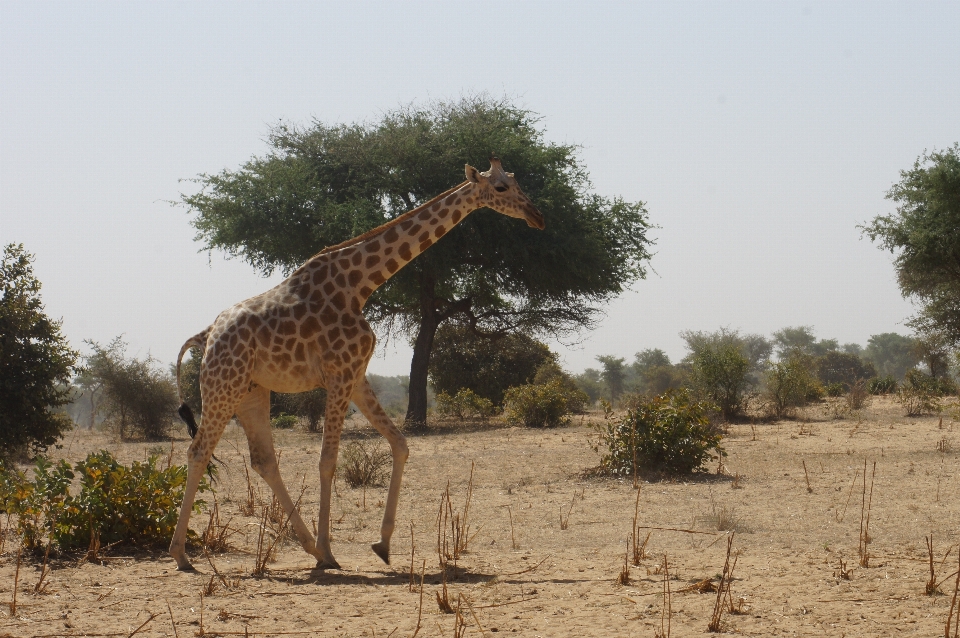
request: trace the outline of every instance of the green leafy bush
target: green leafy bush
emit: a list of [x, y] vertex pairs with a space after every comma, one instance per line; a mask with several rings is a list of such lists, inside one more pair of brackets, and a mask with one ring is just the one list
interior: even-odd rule
[[736, 343], [719, 342], [714, 344], [708, 344], [694, 352], [692, 359], [691, 381], [701, 396], [707, 399], [718, 407], [724, 419], [729, 421], [738, 417], [745, 407], [746, 393], [749, 383], [748, 375], [750, 368], [750, 362]]
[[896, 392], [898, 388], [898, 384], [895, 378], [890, 375], [882, 377], [875, 377], [871, 379], [868, 384], [868, 390], [872, 395], [890, 394]]
[[[0, 466], [0, 505], [6, 513], [17, 517], [17, 531], [25, 548], [37, 550], [49, 542], [61, 551], [88, 548], [95, 537], [103, 544], [128, 542], [143, 546], [168, 543], [174, 531], [186, 481], [186, 466], [171, 466], [162, 470], [156, 467], [157, 456], [152, 456], [145, 462], [134, 461], [129, 467], [121, 464], [107, 451], [99, 451], [72, 466], [63, 459], [55, 465], [41, 457], [36, 460], [33, 481], [28, 480], [24, 472]], [[70, 493], [75, 478], [79, 478], [79, 494]], [[200, 483], [199, 492], [208, 491], [209, 485], [205, 478]], [[198, 512], [204, 501], [196, 500], [193, 511]]]
[[601, 461], [601, 467], [608, 473], [619, 476], [628, 476], [636, 470], [658, 471], [670, 474], [684, 474], [702, 470], [705, 462], [726, 454], [721, 446], [722, 435], [710, 425], [708, 416], [714, 406], [693, 399], [685, 389], [672, 391], [645, 401], [639, 400], [619, 422], [609, 422], [601, 432], [601, 439], [607, 450]]
[[814, 359], [796, 348], [783, 360], [771, 365], [765, 376], [765, 385], [764, 396], [771, 414], [778, 419], [785, 417], [798, 407], [822, 398], [823, 389], [814, 373]]
[[583, 414], [590, 399], [589, 394], [580, 388], [576, 380], [559, 366], [555, 361], [549, 361], [538, 367], [533, 383], [537, 385], [545, 385], [555, 381], [559, 382], [566, 394], [568, 411], [574, 414]]
[[468, 388], [462, 388], [453, 396], [441, 391], [436, 397], [436, 411], [440, 416], [461, 419], [459, 420], [475, 418], [486, 419], [496, 414], [496, 408], [490, 400], [479, 396]]
[[907, 416], [917, 416], [923, 414], [933, 414], [940, 413], [943, 409], [941, 398], [946, 395], [956, 393], [956, 386], [948, 379], [937, 378], [926, 374], [914, 368], [907, 372], [899, 389], [897, 399], [904, 408]]
[[271, 419], [271, 426], [276, 429], [291, 429], [298, 424], [299, 418], [295, 415], [282, 412]]
[[844, 382], [835, 382], [833, 383], [828, 383], [824, 388], [826, 395], [830, 397], [840, 397], [846, 395], [846, 388]]
[[282, 427], [293, 427], [300, 420], [305, 422], [307, 430], [311, 432], [318, 432], [322, 430], [321, 421], [325, 414], [327, 394], [325, 388], [317, 388], [309, 391], [297, 393], [284, 393], [272, 392], [270, 401], [271, 405], [270, 412], [272, 418], [283, 416], [287, 417], [291, 416], [295, 417], [291, 425], [287, 426], [288, 418]]
[[555, 379], [544, 385], [529, 384], [510, 388], [506, 393], [504, 399], [504, 417], [509, 423], [529, 427], [553, 427], [566, 424], [569, 420], [570, 408], [570, 392], [560, 380]]

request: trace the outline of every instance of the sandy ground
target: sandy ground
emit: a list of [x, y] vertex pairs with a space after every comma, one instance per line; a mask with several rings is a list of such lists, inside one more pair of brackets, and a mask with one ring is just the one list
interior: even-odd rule
[[[594, 432], [587, 421], [547, 432], [489, 426], [472, 429], [445, 426], [429, 436], [412, 437], [390, 567], [381, 563], [368, 546], [377, 539], [385, 488], [349, 489], [340, 479], [333, 506], [334, 550], [343, 571], [313, 571], [314, 560], [291, 541], [285, 541], [264, 577], [253, 577], [259, 519], [239, 512], [247, 497], [242, 431], [231, 425], [217, 451], [226, 463], [217, 495], [222, 521], [233, 530], [229, 550], [212, 558], [229, 585], [200, 600], [214, 569], [195, 548], [191, 553], [197, 573], [179, 573], [166, 553], [136, 553], [116, 547], [98, 564], [56, 560], [44, 594], [33, 593], [41, 566], [33, 560], [21, 564], [16, 618], [10, 612], [17, 543], [9, 536], [0, 560], [0, 636], [164, 636], [231, 635], [412, 636], [420, 620], [419, 636], [456, 636], [457, 614], [442, 613], [436, 599], [443, 586], [437, 551], [437, 511], [448, 482], [454, 510], [463, 510], [471, 464], [475, 464], [467, 550], [449, 570], [448, 598], [455, 605], [460, 600], [466, 635], [579, 636], [654, 636], [668, 622], [671, 636], [707, 635], [716, 595], [682, 590], [722, 572], [730, 531], [737, 560], [731, 593], [740, 613], [723, 615], [723, 633], [763, 636], [943, 636], [950, 595], [924, 595], [929, 567], [924, 537], [932, 533], [939, 579], [956, 570], [960, 525], [960, 430], [955, 407], [938, 417], [907, 418], [891, 399], [878, 399], [858, 417], [833, 418], [829, 404], [808, 408], [797, 421], [731, 427], [724, 443], [728, 452], [723, 475], [678, 482], [640, 482], [639, 524], [650, 537], [640, 566], [629, 565], [629, 583], [616, 582], [630, 547], [636, 494], [631, 481], [584, 478], [583, 471], [598, 464]], [[282, 430], [276, 436], [285, 483], [296, 495], [302, 482], [305, 518], [315, 518], [320, 440], [314, 435]], [[158, 444], [118, 443], [101, 434], [75, 431], [60, 452], [73, 461], [98, 448], [108, 448], [126, 462], [141, 458]], [[858, 566], [864, 460], [875, 474], [869, 524], [869, 567]], [[670, 617], [665, 618], [661, 563], [666, 555], [670, 573]], [[359, 421], [352, 423], [345, 442], [372, 433]], [[410, 589], [411, 523], [417, 586]], [[255, 476], [259, 499], [269, 504], [270, 490]], [[187, 440], [175, 441], [175, 460], [183, 462]], [[209, 517], [205, 512], [193, 518], [193, 529], [202, 530]], [[418, 579], [424, 568], [422, 606]], [[952, 594], [953, 577], [941, 589]]]

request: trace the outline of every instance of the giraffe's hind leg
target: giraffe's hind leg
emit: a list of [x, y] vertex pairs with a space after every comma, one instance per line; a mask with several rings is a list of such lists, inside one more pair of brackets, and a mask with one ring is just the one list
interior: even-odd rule
[[374, 427], [390, 444], [393, 460], [391, 479], [381, 529], [381, 538], [379, 542], [372, 545], [372, 549], [386, 564], [390, 563], [389, 556], [390, 540], [394, 530], [403, 470], [409, 453], [405, 438], [383, 409], [364, 375], [357, 383], [354, 389], [353, 400], [362, 413]]
[[270, 405], [270, 390], [261, 386], [256, 386], [241, 402], [237, 409], [237, 417], [247, 436], [251, 465], [270, 487], [278, 499], [294, 527], [297, 537], [304, 550], [322, 560], [317, 553], [315, 539], [302, 519], [282, 480], [275, 453], [269, 417]]
[[188, 559], [185, 548], [186, 538], [189, 526], [189, 521], [198, 487], [216, 446], [232, 414], [232, 410], [209, 411], [205, 408], [202, 424], [187, 450], [187, 479], [181, 508], [169, 552], [176, 562], [180, 571], [192, 571], [193, 567]]
[[320, 500], [318, 518], [317, 552], [320, 559], [317, 566], [320, 569], [332, 568], [341, 569], [332, 554], [330, 540], [330, 513], [332, 497], [332, 483], [335, 472], [344, 417], [350, 402], [354, 381], [343, 374], [326, 374], [327, 386], [327, 401], [323, 433], [323, 441], [319, 466], [320, 480]]

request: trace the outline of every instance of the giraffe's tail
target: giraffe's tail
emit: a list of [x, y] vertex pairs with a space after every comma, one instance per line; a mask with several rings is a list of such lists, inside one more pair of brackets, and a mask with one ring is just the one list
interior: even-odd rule
[[209, 327], [207, 329], [195, 335], [186, 341], [180, 351], [176, 364], [176, 378], [178, 394], [182, 404], [178, 407], [178, 414], [182, 420], [186, 423], [191, 438], [195, 437], [199, 429], [196, 420], [192, 411], [185, 401], [180, 380], [180, 374], [182, 358], [187, 351], [194, 347], [204, 348], [209, 332]]

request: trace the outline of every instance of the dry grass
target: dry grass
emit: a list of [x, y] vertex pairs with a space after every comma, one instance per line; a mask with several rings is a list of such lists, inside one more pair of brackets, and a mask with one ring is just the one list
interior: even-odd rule
[[512, 509], [509, 505], [506, 506], [508, 513], [510, 525], [511, 541], [511, 546], [513, 550], [518, 550], [520, 547], [518, 543], [517, 543], [513, 518]]
[[852, 411], [859, 411], [869, 406], [873, 398], [868, 389], [868, 385], [866, 379], [858, 379], [846, 394], [844, 398], [847, 408]]
[[663, 601], [661, 609], [660, 626], [659, 630], [655, 632], [655, 638], [670, 638], [671, 634], [672, 616], [672, 596], [670, 584], [670, 573], [667, 554], [666, 553], [660, 566], [662, 578], [661, 584]]
[[12, 591], [12, 600], [9, 604], [10, 616], [15, 618], [17, 615], [17, 595], [19, 584], [19, 577], [22, 555], [22, 546], [19, 546], [18, 549], [16, 563], [16, 567]]
[[380, 439], [371, 442], [362, 440], [354, 441], [345, 446], [340, 453], [341, 460], [339, 470], [347, 484], [354, 488], [380, 486], [384, 485], [389, 476], [392, 463], [392, 456], [390, 450], [385, 447]]
[[865, 568], [869, 567], [870, 556], [868, 546], [873, 540], [869, 533], [869, 528], [873, 489], [876, 472], [876, 462], [873, 463], [873, 470], [870, 484], [869, 499], [867, 495], [866, 479], [867, 462], [865, 458], [863, 472], [864, 478], [861, 515], [860, 529], [858, 550], [859, 560], [859, 565]]
[[695, 523], [722, 532], [745, 532], [749, 531], [746, 525], [737, 514], [735, 507], [711, 502], [711, 512], [706, 514], [695, 517]]
[[437, 545], [438, 557], [441, 569], [445, 570], [449, 561], [454, 561], [454, 567], [464, 553], [468, 551], [469, 544], [481, 529], [477, 529], [471, 536], [470, 531], [469, 515], [473, 491], [473, 484], [475, 464], [471, 462], [471, 471], [468, 483], [463, 510], [455, 510], [452, 503], [449, 481], [441, 497], [439, 511], [437, 517]]
[[566, 516], [564, 516], [563, 505], [560, 505], [560, 512], [559, 516], [560, 520], [560, 530], [567, 530], [569, 526], [569, 521], [577, 496], [575, 492], [568, 507]]
[[[958, 604], [958, 594], [960, 594], [960, 548], [958, 548], [958, 560], [956, 576], [950, 607], [949, 608], [944, 631], [945, 638], [956, 638], [960, 635], [960, 604]], [[951, 636], [951, 623], [953, 623], [953, 635]]]
[[807, 469], [806, 464], [804, 459], [802, 463], [804, 471], [804, 474], [806, 482], [807, 492], [809, 493], [813, 493], [813, 489], [810, 483], [809, 475]]
[[631, 540], [632, 558], [634, 566], [639, 566], [641, 561], [647, 557], [646, 550], [652, 531], [648, 531], [644, 539], [640, 541], [641, 531], [639, 525], [639, 508], [641, 491], [637, 488], [637, 493], [635, 501], [635, 507], [632, 527]]
[[733, 563], [730, 562], [732, 546], [735, 534], [731, 534], [727, 540], [726, 559], [717, 589], [717, 595], [710, 623], [708, 625], [708, 631], [715, 633], [723, 631], [722, 617], [726, 606], [731, 613], [738, 613], [742, 607], [742, 598], [740, 604], [740, 609], [734, 606], [731, 590], [732, 581], [739, 554], [734, 555]]
[[928, 552], [929, 566], [929, 577], [925, 587], [925, 591], [926, 595], [930, 596], [941, 593], [939, 590], [934, 565], [934, 557], [932, 536], [932, 532], [931, 535], [925, 537]]
[[838, 582], [842, 580], [850, 580], [851, 578], [850, 570], [848, 569], [847, 564], [840, 556], [838, 567], [834, 574], [834, 575]]
[[629, 562], [629, 551], [625, 552], [622, 566], [616, 580], [617, 584], [622, 586], [629, 584], [631, 580]]
[[245, 457], [241, 454], [241, 458], [244, 467], [246, 483], [246, 490], [245, 499], [239, 506], [240, 513], [245, 516], [254, 516], [259, 502], [258, 493], [254, 486]]
[[221, 521], [218, 501], [215, 495], [213, 507], [210, 510], [210, 514], [207, 525], [201, 535], [201, 545], [205, 551], [216, 553], [221, 553], [227, 551], [230, 547], [228, 542], [230, 538], [239, 532], [239, 530], [230, 526], [232, 519], [228, 519], [225, 523]]

